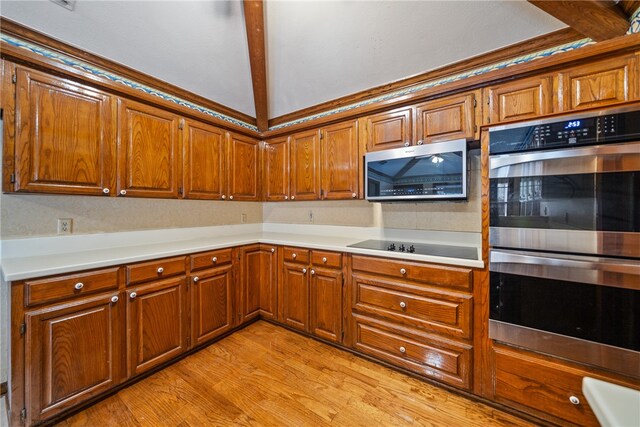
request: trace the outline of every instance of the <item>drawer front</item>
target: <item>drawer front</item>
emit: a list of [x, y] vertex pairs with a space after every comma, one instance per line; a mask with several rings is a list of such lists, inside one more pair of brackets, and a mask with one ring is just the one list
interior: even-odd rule
[[315, 249], [312, 253], [311, 261], [314, 266], [318, 267], [341, 268], [342, 266], [342, 253], [319, 251], [315, 251]]
[[190, 256], [190, 267], [192, 271], [208, 268], [212, 268], [228, 264], [232, 262], [232, 248], [224, 249], [200, 253]]
[[435, 286], [467, 290], [471, 290], [472, 284], [472, 270], [467, 268], [439, 266], [405, 261], [396, 261], [390, 259], [352, 255], [352, 269], [355, 271], [361, 271], [426, 283]]
[[[582, 378], [589, 373], [566, 366], [543, 360], [537, 360], [504, 348], [494, 347], [495, 363], [495, 399], [504, 403], [514, 402], [582, 426], [595, 426], [599, 425], [582, 392]], [[569, 399], [573, 396], [579, 399], [580, 404], [573, 404]]]
[[285, 261], [290, 262], [294, 262], [308, 264], [310, 259], [309, 250], [300, 248], [284, 247], [283, 250], [283, 256]]
[[106, 269], [97, 271], [67, 275], [51, 278], [35, 280], [30, 280], [25, 282], [25, 297], [27, 306], [42, 304], [79, 296], [110, 290], [117, 290], [118, 286], [118, 267]]
[[472, 334], [471, 324], [472, 314], [472, 295], [442, 291], [437, 288], [430, 288], [358, 274], [353, 274], [353, 294], [352, 309], [365, 314], [374, 315], [415, 328], [446, 334], [458, 338], [470, 338]]
[[429, 378], [435, 379], [460, 388], [469, 389], [471, 384], [471, 346], [451, 341], [439, 339], [429, 335], [418, 334], [386, 322], [379, 322], [363, 316], [354, 315], [355, 329], [354, 347], [357, 350]]
[[127, 284], [131, 285], [148, 281], [160, 279], [182, 274], [185, 272], [185, 256], [169, 258], [131, 265], [126, 267], [127, 275]]

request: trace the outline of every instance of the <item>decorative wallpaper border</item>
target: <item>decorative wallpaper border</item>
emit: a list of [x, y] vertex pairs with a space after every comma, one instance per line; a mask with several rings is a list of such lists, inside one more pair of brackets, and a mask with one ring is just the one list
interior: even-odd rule
[[112, 81], [163, 99], [170, 102], [195, 110], [221, 120], [253, 131], [258, 132], [258, 127], [245, 122], [174, 96], [102, 69], [63, 54], [51, 51], [38, 45], [27, 42], [2, 33], [0, 33], [0, 40], [17, 47], [25, 49], [37, 54], [64, 64]]
[[627, 30], [627, 34], [632, 34], [639, 33], [640, 31], [640, 6], [632, 15], [630, 19], [630, 26], [628, 32]]

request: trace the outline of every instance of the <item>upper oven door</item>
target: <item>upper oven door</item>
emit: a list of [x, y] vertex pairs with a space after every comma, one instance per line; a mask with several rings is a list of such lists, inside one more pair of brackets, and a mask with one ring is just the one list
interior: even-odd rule
[[504, 247], [574, 253], [597, 254], [611, 256], [638, 257], [640, 253], [640, 142], [490, 156], [490, 244], [495, 247]]

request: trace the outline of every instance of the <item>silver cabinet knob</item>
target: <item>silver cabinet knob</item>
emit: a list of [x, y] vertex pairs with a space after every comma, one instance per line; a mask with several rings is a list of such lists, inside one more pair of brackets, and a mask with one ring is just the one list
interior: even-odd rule
[[406, 354], [406, 348], [403, 346], [402, 345], [399, 349], [400, 352], [404, 354], [405, 352]]
[[407, 271], [405, 268], [401, 268], [400, 271], [401, 274], [404, 275], [408, 272]]
[[198, 282], [199, 281], [199, 277], [197, 276], [196, 275], [193, 279], [194, 282]]
[[79, 282], [75, 284], [74, 287], [77, 290], [81, 290], [84, 286], [85, 285], [81, 282]]
[[423, 144], [423, 140], [418, 140], [417, 143], [417, 145], [422, 145]]
[[233, 195], [230, 195], [229, 198], [231, 200], [233, 200], [234, 196], [233, 198]]
[[293, 259], [297, 258], [297, 254], [295, 253], [293, 253], [292, 256]]
[[399, 306], [402, 308], [406, 308], [407, 305], [406, 302], [402, 301], [399, 304]]
[[164, 271], [163, 267], [158, 267], [157, 269], [157, 273], [160, 274], [162, 274]]
[[118, 296], [114, 296], [111, 298], [111, 302], [114, 303], [118, 302], [119, 298]]
[[287, 196], [286, 194], [284, 197], [285, 200], [288, 200], [289, 198], [288, 194]]
[[306, 274], [307, 270], [306, 268], [303, 268], [302, 271], [303, 274]]
[[212, 261], [213, 263], [217, 263], [217, 257], [212, 257]]
[[294, 200], [295, 198], [295, 196], [291, 196], [291, 199]]
[[135, 292], [131, 292], [129, 296], [131, 300], [132, 299], [135, 299], [137, 295], [137, 293]]
[[104, 194], [108, 194], [110, 193], [110, 189], [108, 188], [103, 188], [103, 190], [102, 190]]
[[315, 275], [315, 270], [312, 269], [310, 272], [311, 275]]
[[226, 199], [226, 196], [223, 194], [221, 197], [223, 200]]
[[577, 405], [581, 404], [580, 403], [580, 401], [578, 397], [574, 396], [570, 396], [569, 400], [572, 404]]
[[271, 252], [274, 253], [275, 252], [275, 248], [271, 248]]
[[120, 195], [124, 196], [125, 195], [127, 194], [127, 191], [123, 189], [124, 190], [120, 190]]
[[323, 263], [327, 263], [327, 258], [325, 257], [323, 257], [322, 260]]
[[357, 196], [358, 195], [354, 192], [353, 194], [352, 192], [352, 198], [356, 198]]
[[407, 140], [404, 144], [405, 147], [408, 147], [410, 144], [409, 140], [408, 142]]

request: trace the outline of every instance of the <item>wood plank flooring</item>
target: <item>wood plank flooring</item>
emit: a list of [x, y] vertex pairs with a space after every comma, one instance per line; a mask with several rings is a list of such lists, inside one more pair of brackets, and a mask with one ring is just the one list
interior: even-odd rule
[[528, 422], [490, 407], [446, 391], [337, 349], [270, 324], [260, 321], [135, 384], [58, 424], [62, 426], [222, 426], [228, 425], [275, 426], [395, 426], [408, 425], [443, 426], [532, 426]]

